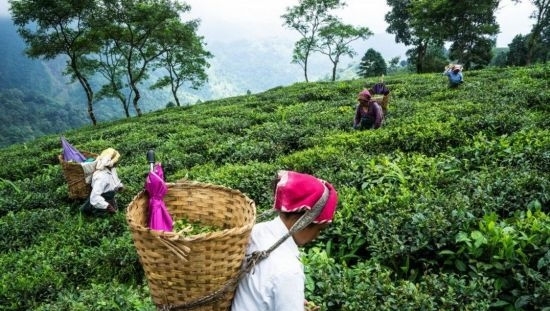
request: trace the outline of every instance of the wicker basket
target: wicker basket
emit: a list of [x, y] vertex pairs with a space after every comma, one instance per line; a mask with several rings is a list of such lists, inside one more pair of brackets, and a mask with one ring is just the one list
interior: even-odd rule
[[[87, 183], [86, 184], [84, 171], [80, 163], [74, 162], [69, 162], [65, 161], [61, 153], [58, 157], [60, 163], [62, 167], [63, 174], [67, 182], [68, 186], [69, 198], [74, 199], [87, 198], [91, 191], [91, 185]], [[98, 154], [87, 152], [80, 152], [87, 158], [96, 158]]]
[[385, 114], [387, 111], [387, 110], [389, 102], [389, 95], [385, 96], [382, 94], [373, 94], [371, 99], [379, 103]]
[[[181, 181], [174, 183], [167, 183], [168, 191], [164, 199], [168, 211], [174, 221], [185, 218], [191, 221], [199, 221], [203, 224], [222, 228], [222, 230], [189, 236], [180, 235], [174, 232], [157, 231], [148, 229], [148, 193], [144, 190], [137, 194], [127, 208], [127, 219], [136, 249], [147, 278], [152, 299], [159, 309], [224, 311], [230, 308], [241, 267], [245, 257], [245, 252], [256, 215], [255, 203], [239, 191], [221, 186], [189, 181]], [[198, 304], [196, 302], [218, 291], [223, 288], [227, 289], [213, 300]]]

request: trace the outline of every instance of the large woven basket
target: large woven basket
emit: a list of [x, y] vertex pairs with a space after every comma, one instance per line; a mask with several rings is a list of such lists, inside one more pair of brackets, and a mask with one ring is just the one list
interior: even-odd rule
[[[164, 199], [168, 211], [174, 221], [184, 218], [222, 229], [218, 231], [189, 236], [184, 236], [174, 232], [152, 230], [147, 227], [149, 211], [148, 193], [144, 190], [137, 194], [127, 208], [127, 220], [139, 257], [147, 278], [152, 298], [159, 310], [203, 310], [214, 311], [229, 310], [245, 255], [246, 249], [256, 214], [255, 203], [239, 191], [222, 186], [190, 181], [181, 181], [174, 183], [167, 183], [168, 191]], [[207, 299], [204, 304], [204, 298], [212, 297], [213, 293], [218, 293], [215, 299]]]
[[[63, 154], [57, 155], [62, 168], [63, 174], [66, 180], [68, 186], [69, 198], [74, 199], [87, 198], [91, 191], [91, 185], [87, 183], [86, 184], [84, 171], [80, 163], [74, 162], [69, 162], [64, 160]], [[80, 152], [87, 158], [96, 158], [98, 154], [87, 152]]]
[[382, 94], [373, 94], [371, 99], [377, 102], [378, 102], [383, 109], [384, 112], [387, 112], [387, 110], [389, 102], [389, 95], [385, 96]]

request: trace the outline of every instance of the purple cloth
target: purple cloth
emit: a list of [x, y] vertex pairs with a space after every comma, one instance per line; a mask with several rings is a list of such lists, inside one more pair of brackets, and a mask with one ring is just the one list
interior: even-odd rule
[[82, 154], [72, 145], [63, 137], [61, 137], [62, 152], [64, 161], [73, 161], [79, 163], [84, 162], [86, 161], [86, 157]]
[[167, 192], [167, 186], [164, 180], [164, 176], [161, 164], [156, 164], [153, 169], [148, 175], [146, 180], [145, 187], [149, 195], [149, 228], [155, 230], [173, 231], [173, 221], [170, 214], [167, 211], [165, 203], [163, 199]]
[[354, 127], [360, 124], [362, 118], [369, 118], [375, 121], [374, 122], [373, 129], [378, 129], [381, 125], [384, 118], [383, 111], [381, 107], [377, 102], [373, 101], [369, 101], [368, 106], [368, 111], [366, 112], [362, 109], [361, 105], [357, 105], [354, 120]]
[[390, 92], [388, 88], [386, 87], [384, 83], [380, 82], [381, 83], [376, 83], [370, 90], [371, 93], [374, 94], [379, 94], [388, 95]]

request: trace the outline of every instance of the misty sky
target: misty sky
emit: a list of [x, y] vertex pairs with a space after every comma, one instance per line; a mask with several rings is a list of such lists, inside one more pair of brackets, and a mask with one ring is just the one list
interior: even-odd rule
[[[283, 22], [280, 16], [286, 12], [286, 8], [297, 4], [299, 0], [240, 0], [230, 1], [208, 0], [186, 0], [192, 7], [190, 16], [194, 18], [200, 18], [202, 22], [199, 32], [208, 39], [229, 41], [245, 38], [279, 36], [295, 38], [297, 33], [282, 26]], [[534, 8], [530, 1], [525, 0], [516, 5], [509, 0], [503, 0], [497, 14], [497, 20], [501, 29], [501, 33], [497, 38], [497, 46], [506, 47], [517, 34], [529, 34], [533, 21], [529, 17]], [[385, 33], [387, 26], [383, 16], [389, 9], [385, 0], [346, 0], [347, 7], [336, 14], [345, 22], [357, 26], [366, 26], [374, 33]]]
[[[284, 37], [295, 40], [297, 33], [282, 26], [282, 20], [280, 16], [285, 13], [286, 8], [297, 4], [299, 0], [235, 0], [231, 1], [215, 0], [185, 0], [193, 8], [186, 18], [201, 18], [201, 26], [198, 32], [208, 40], [218, 40], [229, 41], [265, 37]], [[534, 8], [530, 1], [525, 0], [518, 4], [514, 4], [509, 0], [503, 0], [497, 15], [497, 21], [500, 25], [501, 31], [497, 38], [497, 47], [506, 47], [517, 34], [526, 34], [530, 31], [533, 20], [528, 18]], [[336, 13], [344, 22], [357, 26], [366, 26], [374, 33], [384, 33], [387, 26], [384, 20], [384, 15], [388, 10], [385, 0], [346, 0], [348, 7]], [[8, 0], [0, 0], [0, 17], [9, 16], [8, 7]]]

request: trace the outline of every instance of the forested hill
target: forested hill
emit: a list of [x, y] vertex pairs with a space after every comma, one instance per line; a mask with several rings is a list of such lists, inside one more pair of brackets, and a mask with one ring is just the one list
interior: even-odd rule
[[2, 112], [0, 116], [0, 148], [15, 143], [29, 141], [47, 134], [57, 133], [85, 125], [88, 121], [84, 104], [79, 105], [82, 92], [73, 84], [67, 84], [68, 80], [62, 74], [65, 64], [62, 60], [45, 61], [29, 59], [24, 53], [24, 43], [17, 33], [11, 19], [5, 18], [0, 18], [0, 60], [0, 108]]
[[[0, 127], [0, 148], [15, 143], [28, 141], [46, 134], [56, 133], [90, 124], [86, 109], [84, 92], [77, 82], [69, 83], [68, 77], [62, 75], [65, 68], [65, 61], [63, 57], [49, 61], [29, 59], [24, 53], [25, 46], [10, 18], [0, 18], [0, 60], [0, 106], [2, 110], [0, 120], [5, 126]], [[229, 43], [213, 42], [208, 47], [214, 55], [208, 73], [208, 83], [198, 90], [188, 89], [182, 90], [181, 99], [184, 104], [193, 104], [199, 101], [238, 95], [249, 92], [257, 92], [277, 86], [290, 84], [303, 79], [303, 75], [298, 66], [290, 64], [292, 46], [283, 44], [274, 39], [273, 41], [259, 42], [244, 41]], [[141, 102], [144, 111], [151, 111], [164, 108], [171, 99], [169, 89], [153, 91], [144, 87]], [[122, 110], [117, 104], [102, 101], [93, 105], [99, 122], [123, 118]], [[319, 66], [317, 72], [313, 71], [312, 76], [319, 75], [324, 67]], [[326, 67], [325, 74], [330, 71]]]

